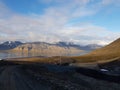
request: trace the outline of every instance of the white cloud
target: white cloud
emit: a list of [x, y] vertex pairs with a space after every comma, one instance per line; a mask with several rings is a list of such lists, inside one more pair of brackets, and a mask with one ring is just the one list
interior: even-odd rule
[[104, 5], [108, 5], [111, 4], [115, 5], [120, 6], [120, 0], [102, 0], [102, 2], [100, 2]]
[[[0, 17], [1, 15], [0, 20], [0, 41], [9, 40], [16, 40], [35, 41], [41, 41], [54, 42], [62, 40], [63, 41], [71, 41], [82, 44], [96, 43], [100, 44], [104, 44], [108, 43], [113, 40], [117, 38], [120, 34], [119, 33], [117, 34], [109, 31], [105, 28], [104, 27], [96, 26], [92, 24], [87, 24], [85, 23], [81, 25], [82, 24], [80, 24], [73, 26], [69, 26], [68, 28], [67, 24], [69, 24], [69, 21], [75, 18], [81, 18], [87, 16], [93, 15], [97, 13], [102, 7], [101, 6], [95, 9], [94, 8], [93, 6], [99, 5], [103, 5], [104, 3], [104, 6], [109, 4], [110, 2], [110, 0], [104, 1], [106, 0], [103, 0], [94, 5], [89, 6], [92, 8], [89, 8], [88, 3], [89, 3], [94, 0], [74, 0], [74, 3], [73, 0], [67, 1], [69, 0], [46, 0], [43, 2], [48, 4], [54, 2], [54, 1], [60, 5], [56, 6], [50, 6], [49, 8], [45, 8], [44, 13], [41, 15], [37, 14], [33, 14], [29, 16], [24, 16], [16, 14], [12, 12], [2, 3], [0, 3]], [[3, 16], [5, 15], [6, 15], [7, 12], [9, 16]], [[65, 2], [69, 2], [66, 4]], [[103, 4], [98, 4], [101, 3]]]
[[95, 43], [100, 44], [107, 44], [116, 39], [117, 38], [119, 38], [120, 34], [120, 33], [116, 33], [109, 31], [105, 28], [102, 27], [89, 24], [88, 25], [84, 23], [84, 26], [82, 23], [82, 26], [80, 25], [73, 27], [74, 26], [70, 27], [66, 27], [60, 31], [59, 30], [60, 35], [63, 35], [61, 36], [65, 38], [62, 40], [77, 42], [75, 43], [86, 44], [91, 44], [89, 43], [97, 44]]

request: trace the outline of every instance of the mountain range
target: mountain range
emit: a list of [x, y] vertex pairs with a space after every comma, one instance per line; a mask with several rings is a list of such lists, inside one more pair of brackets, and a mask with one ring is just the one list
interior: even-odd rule
[[0, 44], [0, 50], [7, 50], [12, 49], [24, 43], [21, 42], [19, 41], [7, 41]]
[[103, 47], [102, 46], [102, 45], [93, 44], [83, 45], [75, 44], [71, 42], [63, 42], [61, 41], [54, 44], [49, 43], [45, 42], [31, 42], [23, 43], [19, 41], [7, 41], [0, 44], [0, 50], [6, 50], [13, 49], [20, 45], [24, 45], [27, 44], [25, 45], [30, 44], [35, 44], [39, 45], [37, 44], [42, 45], [44, 45], [42, 44], [52, 46], [56, 45], [54, 46], [65, 47], [69, 47], [67, 48], [72, 47], [77, 48], [83, 50], [88, 50], [86, 51], [93, 50], [99, 48]]
[[[16, 79], [14, 79], [15, 75], [19, 75], [16, 77], [18, 77], [16, 82], [19, 81], [23, 79], [25, 81], [20, 83], [19, 82], [17, 83], [18, 85], [19, 86], [19, 84], [24, 83], [25, 86], [27, 82], [30, 86], [35, 85], [32, 87], [36, 86], [45, 85], [47, 80], [47, 85], [50, 81], [52, 83], [49, 86], [58, 85], [56, 88], [52, 88], [55, 90], [59, 88], [62, 90], [66, 90], [66, 86], [63, 85], [67, 85], [67, 90], [74, 90], [72, 89], [79, 90], [107, 90], [105, 89], [112, 90], [120, 90], [119, 83], [120, 85], [120, 39], [117, 39], [117, 40], [108, 45], [101, 48], [95, 50], [85, 55], [81, 56], [67, 57], [63, 56], [43, 57], [37, 57], [13, 58], [2, 60], [1, 61], [1, 67], [6, 69], [3, 69], [3, 73], [1, 74], [1, 78], [4, 82], [8, 82], [9, 87], [10, 87], [16, 84], [13, 83]], [[66, 43], [60, 42], [55, 44], [51, 44], [43, 42], [34, 42], [30, 43], [25, 43], [18, 46], [13, 49], [8, 50], [12, 51], [25, 53], [36, 52], [48, 54], [55, 54], [59, 53], [60, 55], [63, 51], [64, 53], [68, 50], [69, 53], [75, 50], [75, 52], [80, 50], [82, 52], [84, 51], [77, 45]], [[43, 83], [38, 84], [40, 80]], [[7, 76], [13, 77], [12, 79]], [[22, 75], [22, 78], [19, 76], [20, 75]], [[31, 84], [34, 80], [35, 82]], [[25, 75], [26, 76], [28, 77], [26, 79]], [[76, 87], [74, 89], [73, 85], [74, 86]], [[11, 85], [12, 82], [13, 85]], [[45, 87], [49, 87], [47, 86], [45, 86]], [[73, 86], [72, 87], [72, 88], [69, 87]], [[15, 74], [12, 73], [14, 72]]]
[[75, 44], [71, 42], [61, 42], [63, 41], [55, 43], [39, 42], [31, 42], [23, 43], [19, 41], [7, 41], [1, 44], [0, 45], [0, 50], [2, 51], [6, 51], [24, 54], [26, 56], [40, 56], [38, 55], [43, 56], [62, 56], [81, 55], [89, 52], [90, 51], [94, 50], [95, 49], [103, 47], [100, 45], [94, 44], [86, 45], [86, 46]]

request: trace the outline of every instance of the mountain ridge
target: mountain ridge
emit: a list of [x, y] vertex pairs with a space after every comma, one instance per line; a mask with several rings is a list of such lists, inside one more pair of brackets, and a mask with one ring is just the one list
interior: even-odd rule
[[[92, 45], [84, 46], [75, 44], [70, 42], [71, 43], [65, 42], [50, 43], [44, 42], [26, 42], [28, 43], [23, 43], [18, 45], [13, 48], [5, 49], [6, 50], [10, 52], [20, 53], [20, 55], [25, 54], [25, 56], [31, 56], [29, 55], [36, 56], [73, 56], [71, 55], [75, 56], [80, 55], [87, 53], [92, 50], [93, 50]], [[99, 48], [102, 46], [97, 45], [96, 44], [97, 48]], [[9, 47], [9, 43], [8, 41], [8, 45]], [[96, 47], [94, 48], [95, 50], [96, 48]]]
[[72, 42], [64, 42], [62, 41], [54, 43], [43, 42], [37, 41], [39, 42], [28, 42], [24, 43], [19, 41], [7, 41], [0, 44], [0, 50], [7, 50], [15, 48], [20, 45], [27, 44], [41, 44], [54, 45], [62, 47], [69, 47], [67, 48], [72, 47], [73, 47], [83, 50], [93, 50], [99, 48], [103, 47], [102, 46], [102, 45], [93, 44], [83, 45], [75, 44]]
[[7, 41], [0, 44], [0, 50], [7, 50], [12, 49], [24, 43], [21, 42], [19, 41]]
[[99, 61], [103, 61], [112, 60], [113, 58], [113, 60], [117, 58], [120, 58], [120, 38], [114, 41], [108, 45], [102, 48], [98, 49], [95, 50], [85, 55], [77, 57], [74, 57], [78, 62], [83, 61], [83, 62], [90, 61], [94, 61], [92, 62], [97, 61], [98, 62]]

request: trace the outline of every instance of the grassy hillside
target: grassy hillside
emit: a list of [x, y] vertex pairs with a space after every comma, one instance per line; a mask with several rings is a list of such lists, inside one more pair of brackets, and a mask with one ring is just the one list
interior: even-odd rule
[[[93, 63], [91, 64], [95, 63], [93, 64], [102, 63], [110, 62], [116, 60], [120, 58], [120, 39], [117, 39], [117, 40], [106, 46], [102, 48], [95, 50], [88, 54], [82, 56], [70, 57], [59, 57], [59, 54], [58, 57], [48, 57], [44, 58], [43, 56], [43, 58], [39, 57], [25, 58], [13, 59], [11, 60], [18, 61], [35, 61], [43, 63], [50, 63], [54, 64], [65, 63], [74, 63], [72, 62], [81, 63]], [[59, 50], [55, 50], [55, 52], [58, 51], [59, 53]], [[52, 49], [50, 50], [51, 52], [52, 54]]]
[[111, 61], [116, 59], [120, 57], [120, 38], [110, 44], [100, 49], [95, 50], [88, 54], [83, 56], [73, 57], [77, 62], [97, 62], [102, 61], [100, 62], [104, 61], [102, 62], [107, 61], [111, 60], [109, 61]]

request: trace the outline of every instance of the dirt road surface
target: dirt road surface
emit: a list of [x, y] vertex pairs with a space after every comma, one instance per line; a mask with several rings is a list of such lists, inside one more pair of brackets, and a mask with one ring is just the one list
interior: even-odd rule
[[119, 83], [110, 82], [102, 80], [98, 80], [94, 78], [87, 76], [86, 76], [82, 74], [77, 72], [72, 68], [64, 66], [48, 65], [35, 64], [23, 65], [3, 65], [1, 63], [0, 70], [0, 90], [108, 90], [120, 90], [120, 86]]

